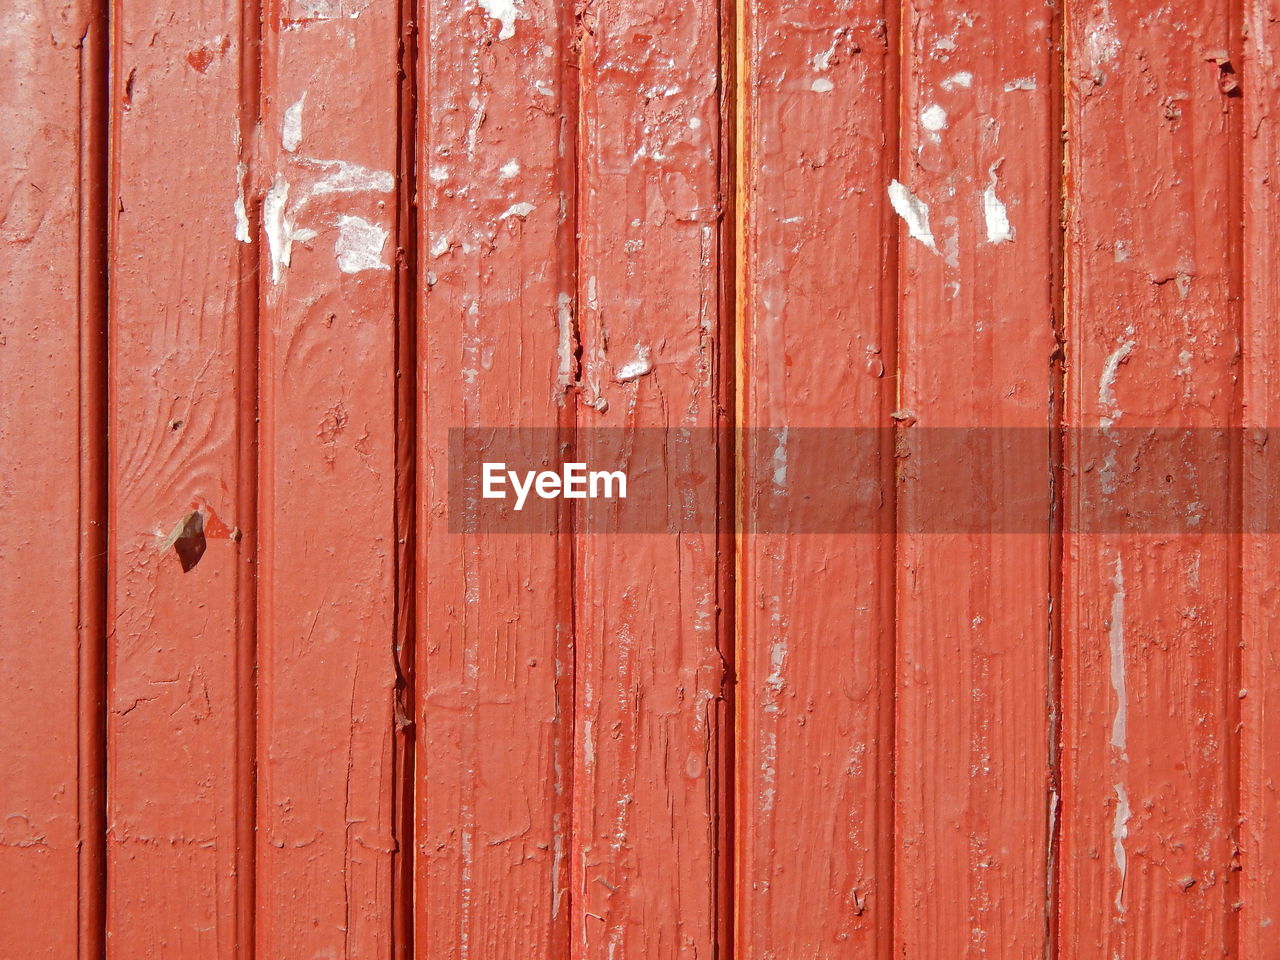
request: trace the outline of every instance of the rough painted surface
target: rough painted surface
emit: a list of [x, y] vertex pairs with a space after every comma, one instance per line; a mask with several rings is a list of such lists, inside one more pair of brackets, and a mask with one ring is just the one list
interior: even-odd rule
[[1246, 3], [1244, 65], [1250, 79], [1244, 117], [1243, 272], [1243, 519], [1244, 538], [1241, 575], [1242, 673], [1239, 692], [1241, 713], [1239, 841], [1241, 865], [1239, 955], [1246, 960], [1262, 960], [1274, 953], [1280, 910], [1280, 774], [1277, 751], [1280, 740], [1280, 640], [1275, 613], [1280, 596], [1280, 545], [1270, 531], [1280, 530], [1280, 503], [1272, 494], [1280, 485], [1280, 447], [1265, 438], [1280, 420], [1275, 357], [1280, 356], [1280, 272], [1276, 270], [1277, 234], [1280, 226], [1280, 184], [1275, 172], [1280, 158], [1280, 131], [1276, 126], [1275, 106], [1280, 88], [1280, 7], [1268, 0]]
[[[678, 5], [651, 0], [276, 1], [12, 3], [0, 15], [0, 252], [0, 957], [198, 960], [301, 960], [948, 957], [1271, 958], [1276, 918], [1275, 507], [1276, 301], [1275, 0], [1041, 4], [769, 0]], [[480, 533], [448, 495], [456, 429], [517, 427], [534, 457], [649, 463], [651, 428], [707, 428], [694, 446], [676, 444], [627, 504], [554, 506], [534, 532]], [[1015, 534], [949, 528], [936, 496], [959, 488], [1035, 521]], [[865, 532], [761, 532], [804, 513], [815, 484], [832, 501], [870, 501]], [[1171, 533], [1126, 533], [1121, 499], [1135, 490], [1188, 511]], [[1244, 432], [1190, 436], [1171, 461], [1131, 439], [1154, 427], [1240, 425]], [[858, 455], [807, 443], [815, 428], [879, 428]], [[941, 427], [966, 427], [969, 446], [928, 446]]]
[[243, 129], [241, 7], [228, 1], [174, 11], [167, 3], [113, 3], [112, 10], [111, 285], [109, 435], [110, 472], [108, 622], [108, 957], [164, 956], [224, 960], [244, 954], [251, 927], [253, 608], [250, 561], [255, 529], [252, 458], [255, 373], [250, 274], [252, 250], [235, 238], [238, 168], [251, 131]]
[[0, 11], [0, 118], [7, 133], [0, 154], [0, 252], [4, 265], [0, 296], [0, 678], [0, 947], [5, 956], [91, 959], [102, 954], [101, 702], [103, 539], [101, 386], [103, 208], [103, 99], [95, 87], [104, 72], [104, 22], [97, 4], [16, 2]]
[[[255, 940], [259, 957], [315, 956], [385, 960], [391, 957], [395, 794], [393, 779], [396, 589], [396, 315], [398, 82], [400, 19], [393, 3], [332, 20], [306, 16], [311, 4], [286, 4], [264, 23], [261, 121], [254, 179], [282, 202], [263, 205], [260, 283], [260, 519], [258, 651], [258, 770]], [[284, 244], [289, 244], [288, 266], [275, 271]]]
[[[848, 470], [838, 451], [806, 446], [788, 428], [872, 427], [888, 423], [896, 399], [893, 262], [898, 238], [885, 187], [894, 176], [897, 44], [892, 12], [882, 3], [752, 3], [746, 9], [739, 103], [740, 301], [740, 423], [748, 432], [739, 471], [748, 483], [740, 509], [746, 530], [757, 516], [788, 508], [785, 499]], [[743, 957], [885, 958], [892, 948], [892, 736], [893, 540], [877, 534], [747, 533], [740, 540], [737, 736], [737, 947]], [[893, 528], [892, 450], [881, 448], [861, 464], [853, 484], [877, 492], [881, 522]]]
[[571, 417], [574, 246], [573, 125], [576, 85], [569, 67], [574, 21], [570, 5], [546, 0], [476, 6], [430, 1], [422, 5], [418, 183], [421, 211], [418, 251], [421, 312], [418, 343], [422, 391], [420, 482], [422, 497], [419, 596], [416, 812], [416, 944], [423, 958], [554, 960], [568, 956], [572, 683], [569, 543], [551, 531], [528, 534], [450, 534], [447, 507], [450, 427], [537, 427], [554, 448], [557, 426]]
[[[691, 490], [678, 486], [686, 462], [675, 463], [654, 501], [628, 501], [625, 510], [595, 512], [595, 530], [624, 530], [629, 510], [679, 513], [679, 533], [588, 533], [575, 538], [575, 631], [572, 956], [590, 960], [633, 956], [712, 957], [725, 942], [730, 858], [721, 840], [725, 803], [723, 722], [731, 656], [724, 623], [726, 561], [713, 522], [727, 501], [714, 445], [696, 450], [690, 467], [706, 479]], [[578, 308], [582, 360], [576, 453], [586, 461], [613, 460], [640, 442], [637, 428], [713, 428], [721, 425], [726, 377], [725, 325], [721, 307], [720, 33], [716, 7], [631, 0], [593, 4], [584, 11], [580, 54], [581, 96], [578, 141]]]
[[[902, 228], [899, 315], [898, 505], [895, 918], [896, 955], [911, 957], [1038, 957], [1048, 955], [1052, 889], [1050, 834], [1056, 800], [1051, 779], [1050, 559], [1052, 397], [1055, 390], [1055, 312], [1057, 84], [1052, 5], [1011, 6], [998, 0], [961, 5], [912, 0], [905, 12], [899, 179], [928, 217], [930, 240], [913, 236], [909, 217]], [[1021, 508], [1042, 519], [1039, 529], [993, 534], [949, 530], [935, 521], [946, 489], [978, 490], [1000, 505], [1022, 497]], [[941, 441], [933, 429], [968, 428], [963, 450]], [[1031, 439], [1009, 444], [1010, 431], [1037, 429]], [[1032, 468], [1041, 481], [1032, 488], [1022, 482]]]
[[[1238, 707], [1239, 540], [1215, 534], [1125, 535], [1097, 533], [1070, 536], [1064, 563], [1062, 880], [1061, 941], [1064, 951], [1117, 958], [1230, 956], [1236, 950], [1238, 871], [1234, 737]], [[1161, 426], [1226, 426], [1238, 419], [1239, 283], [1239, 107], [1231, 58], [1240, 37], [1228, 3], [1196, 3], [1174, 18], [1106, 2], [1070, 7], [1067, 14], [1066, 133], [1067, 424], [1085, 434]], [[1123, 496], [1156, 468], [1133, 443], [1094, 460], [1067, 441], [1066, 519]], [[1207, 528], [1236, 508], [1229, 459], [1200, 433], [1167, 473], [1168, 488], [1203, 516]]]

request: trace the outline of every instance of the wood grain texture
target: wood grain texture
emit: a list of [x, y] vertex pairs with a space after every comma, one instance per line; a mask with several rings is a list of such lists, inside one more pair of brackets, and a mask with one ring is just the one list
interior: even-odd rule
[[[717, 524], [729, 492], [718, 479], [718, 441], [704, 433], [695, 445], [684, 444], [650, 491], [618, 508], [582, 509], [575, 546], [575, 708], [572, 955], [576, 957], [712, 957], [727, 946], [729, 859], [722, 847], [724, 804], [724, 700], [732, 652], [723, 628], [728, 557], [721, 557]], [[611, 1], [588, 4], [582, 15], [578, 201], [579, 259], [578, 295], [582, 362], [576, 455], [587, 463], [613, 462], [668, 430], [721, 427], [725, 409], [727, 319], [721, 314], [721, 257], [720, 22], [716, 6]], [[654, 534], [625, 532], [633, 523], [657, 522]], [[684, 487], [694, 473], [704, 482]]]
[[[1055, 308], [1057, 91], [1052, 4], [952, 3], [911, 0], [904, 15], [901, 182], [928, 225], [904, 220], [899, 291], [899, 537], [897, 546], [896, 953], [910, 957], [1041, 957], [1049, 950], [1051, 782], [1050, 586], [1051, 444]], [[994, 504], [991, 533], [970, 529], [968, 516], [947, 514], [943, 494], [958, 488], [962, 505]]]
[[254, 303], [245, 293], [255, 251], [237, 240], [236, 203], [243, 186], [239, 170], [248, 138], [242, 67], [246, 24], [242, 4], [223, 2], [176, 10], [160, 2], [115, 2], [112, 7], [111, 167], [110, 442], [108, 809], [108, 956], [226, 960], [249, 955], [251, 934], [253, 697], [252, 689], [253, 593], [249, 576], [255, 525], [252, 465], [255, 382]]
[[554, 0], [529, 0], [504, 21], [475, 6], [429, 0], [418, 8], [423, 31], [420, 75], [421, 317], [419, 330], [421, 487], [417, 657], [416, 938], [418, 955], [438, 959], [558, 960], [568, 955], [572, 674], [569, 540], [553, 528], [529, 533], [449, 532], [450, 427], [530, 429], [529, 437], [554, 439], [572, 413], [574, 266], [573, 121], [577, 89], [570, 68], [574, 23], [572, 5]]
[[[739, 92], [740, 425], [743, 530], [740, 544], [736, 840], [738, 853], [736, 949], [741, 957], [888, 958], [892, 945], [892, 823], [893, 465], [889, 434], [877, 435], [895, 406], [895, 232], [885, 188], [896, 172], [897, 12], [878, 2], [757, 2], [745, 7]], [[796, 534], [803, 492], [838, 479], [850, 481], [878, 502], [875, 525], [860, 533], [836, 532], [834, 510], [822, 529]], [[833, 428], [862, 429], [873, 442], [872, 455], [853, 471]]]
[[269, 4], [264, 28], [260, 160], [255, 180], [263, 186], [260, 394], [261, 439], [258, 843], [256, 893], [258, 957], [316, 956], [386, 960], [393, 951], [392, 907], [395, 837], [394, 740], [399, 735], [395, 716], [397, 304], [396, 296], [400, 17], [395, 4], [368, 6], [356, 17], [316, 15], [313, 3]]
[[1124, 533], [1098, 525], [1129, 491], [1151, 489], [1152, 462], [1132, 438], [1153, 427], [1225, 427], [1238, 417], [1239, 102], [1228, 63], [1240, 29], [1228, 3], [1180, 4], [1161, 16], [1134, 7], [1097, 3], [1068, 7], [1066, 26], [1068, 428], [1067, 523], [1082, 530], [1069, 538], [1064, 566], [1064, 755], [1061, 930], [1062, 952], [1122, 958], [1227, 956], [1237, 949], [1233, 905], [1238, 899], [1233, 747], [1238, 678], [1234, 668], [1239, 627], [1238, 540], [1193, 529], [1227, 530], [1233, 508], [1231, 459], [1206, 428], [1189, 440], [1166, 478], [1167, 499], [1185, 504], [1189, 516], [1170, 532]]
[[0, 793], [0, 951], [16, 957], [89, 959], [102, 956], [102, 779], [104, 518], [103, 477], [104, 294], [105, 22], [101, 5], [92, 2], [42, 3], [15, 2], [0, 12], [0, 116], [8, 133], [0, 155], [0, 246], [6, 257], [0, 289], [0, 623], [0, 754], [5, 758]]
[[1280, 570], [1280, 503], [1274, 493], [1280, 483], [1280, 450], [1270, 435], [1280, 423], [1280, 399], [1276, 395], [1276, 358], [1280, 356], [1280, 333], [1275, 320], [1280, 311], [1280, 272], [1276, 272], [1277, 232], [1280, 228], [1280, 184], [1275, 173], [1280, 157], [1280, 134], [1274, 109], [1280, 89], [1280, 7], [1272, 0], [1256, 0], [1245, 5], [1243, 74], [1244, 78], [1243, 335], [1243, 549], [1241, 578], [1242, 644], [1239, 842], [1241, 865], [1239, 955], [1246, 960], [1261, 960], [1274, 954], [1280, 910], [1280, 773], [1275, 749], [1280, 737], [1280, 636], [1275, 617], [1280, 588], [1275, 571]]

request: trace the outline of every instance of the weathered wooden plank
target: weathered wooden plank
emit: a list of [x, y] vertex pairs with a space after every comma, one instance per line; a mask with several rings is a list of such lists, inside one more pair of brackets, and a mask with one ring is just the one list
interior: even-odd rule
[[[897, 11], [877, 1], [855, 3], [754, 0], [745, 7], [739, 97], [740, 414], [743, 490], [740, 551], [736, 842], [738, 851], [736, 948], [743, 957], [888, 957], [892, 942], [893, 463], [886, 426], [895, 403], [895, 228], [885, 186], [896, 174]], [[822, 494], [838, 482], [878, 503], [853, 529], [841, 529], [838, 503]], [[846, 454], [869, 441], [868, 456], [852, 462]], [[800, 514], [820, 503], [808, 520]]]
[[[1117, 4], [1068, 6], [1066, 17], [1068, 427], [1067, 521], [1073, 529], [1064, 564], [1064, 749], [1061, 931], [1063, 950], [1121, 958], [1226, 956], [1235, 949], [1235, 820], [1233, 738], [1239, 680], [1234, 665], [1239, 635], [1238, 542], [1230, 535], [1234, 505], [1230, 451], [1211, 432], [1235, 422], [1237, 412], [1239, 103], [1230, 54], [1238, 35], [1232, 5], [1210, 0], [1155, 11]], [[1137, 514], [1116, 507], [1130, 499], [1170, 504], [1156, 528], [1130, 532]], [[1138, 442], [1155, 427], [1198, 428], [1179, 448], [1146, 446]]]
[[1280, 740], [1280, 633], [1275, 614], [1280, 597], [1280, 543], [1280, 502], [1274, 494], [1280, 484], [1280, 449], [1272, 436], [1280, 422], [1280, 401], [1275, 370], [1280, 353], [1280, 274], [1275, 237], [1280, 234], [1280, 182], [1275, 174], [1280, 157], [1280, 135], [1273, 110], [1280, 87], [1280, 7], [1271, 0], [1252, 0], [1244, 8], [1244, 85], [1243, 308], [1243, 549], [1241, 575], [1242, 643], [1239, 844], [1241, 868], [1239, 954], [1245, 960], [1261, 960], [1274, 952], [1280, 912], [1280, 770], [1275, 749]]
[[251, 948], [253, 643], [252, 541], [255, 535], [253, 457], [256, 336], [252, 245], [242, 244], [243, 162], [254, 108], [253, 84], [242, 83], [242, 68], [257, 61], [243, 40], [257, 19], [240, 4], [225, 2], [178, 10], [163, 2], [114, 2], [111, 9], [113, 43], [111, 195], [110, 404], [108, 817], [108, 954], [113, 957], [166, 956], [189, 960], [245, 956]]
[[1010, 5], [993, 0], [963, 6], [912, 0], [905, 10], [900, 183], [889, 187], [902, 220], [899, 339], [900, 464], [897, 594], [896, 955], [914, 957], [1026, 957], [1048, 955], [1051, 884], [1050, 834], [1055, 798], [1051, 781], [1050, 558], [1052, 395], [1055, 389], [1055, 259], [1057, 251], [1057, 73], [1052, 4]]
[[6, 252], [5, 279], [0, 285], [0, 623], [0, 668], [5, 692], [0, 698], [0, 749], [6, 771], [0, 778], [0, 941], [7, 955], [93, 959], [102, 952], [104, 609], [104, 330], [106, 22], [102, 5], [92, 2], [41, 3], [15, 2], [0, 13], [0, 116], [8, 133], [0, 155], [0, 244]]
[[[575, 559], [575, 707], [573, 881], [573, 956], [584, 958], [710, 956], [727, 947], [729, 856], [724, 844], [724, 698], [731, 652], [724, 624], [728, 569], [717, 528], [731, 494], [719, 468], [726, 451], [711, 432], [725, 420], [728, 320], [722, 313], [720, 16], [715, 4], [672, 5], [646, 0], [589, 4], [582, 12], [578, 227], [580, 236], [578, 292], [582, 363], [576, 456], [596, 469], [629, 462], [634, 485], [624, 506], [587, 500], [579, 512]], [[673, 430], [702, 431], [685, 443]]]
[[261, 283], [259, 648], [257, 956], [392, 957], [392, 904], [395, 843], [395, 716], [397, 304], [396, 287], [400, 16], [395, 4], [363, 5], [358, 17], [323, 13], [315, 4], [287, 3], [269, 8], [263, 29], [261, 153], [255, 180], [264, 187]]
[[452, 532], [450, 524], [466, 518], [449, 514], [450, 429], [495, 427], [519, 431], [536, 446], [571, 417], [574, 244], [573, 125], [577, 97], [570, 49], [574, 26], [572, 5], [558, 0], [472, 6], [429, 0], [418, 8], [423, 27], [420, 98], [421, 282], [420, 358], [421, 494], [417, 653], [418, 711], [416, 942], [420, 957], [557, 960], [568, 955], [572, 673], [569, 541], [552, 526], [530, 532]]

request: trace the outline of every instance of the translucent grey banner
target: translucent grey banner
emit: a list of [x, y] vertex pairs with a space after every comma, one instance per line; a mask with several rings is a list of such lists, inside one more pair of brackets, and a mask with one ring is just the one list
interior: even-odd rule
[[460, 428], [449, 431], [448, 528], [451, 533], [686, 533], [739, 532], [760, 534], [1017, 533], [1124, 533], [1170, 535], [1280, 532], [1280, 505], [1274, 491], [1280, 480], [1280, 439], [1268, 445], [1269, 429], [1105, 427], [1061, 430], [994, 427], [927, 428], [908, 422], [885, 428], [624, 429]]

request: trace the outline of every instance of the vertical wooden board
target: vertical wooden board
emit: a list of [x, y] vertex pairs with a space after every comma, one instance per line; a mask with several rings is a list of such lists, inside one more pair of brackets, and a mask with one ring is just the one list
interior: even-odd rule
[[[699, 460], [699, 480], [651, 460], [640, 462], [650, 492], [614, 512], [608, 505], [579, 511], [575, 564], [575, 699], [573, 899], [575, 957], [710, 957], [727, 948], [729, 852], [724, 849], [724, 699], [731, 651], [723, 628], [727, 563], [716, 529], [730, 494], [718, 471], [716, 428], [724, 422], [727, 322], [721, 311], [720, 23], [717, 6], [610, 1], [590, 4], [582, 12], [578, 203], [581, 370], [576, 457], [597, 470], [634, 446], [653, 452], [665, 430], [682, 461]], [[691, 444], [675, 439], [679, 429], [703, 430]]]
[[362, 5], [358, 16], [317, 14], [314, 3], [269, 4], [263, 28], [261, 167], [255, 179], [264, 186], [262, 255], [259, 642], [257, 953], [261, 957], [320, 956], [375, 960], [392, 957], [394, 806], [396, 547], [396, 362], [397, 150], [400, 19], [396, 4]]
[[[1072, 531], [1064, 564], [1064, 740], [1061, 949], [1120, 958], [1229, 956], [1235, 950], [1237, 898], [1233, 738], [1238, 705], [1235, 659], [1239, 625], [1236, 541], [1220, 532], [1233, 523], [1231, 460], [1209, 431], [1235, 422], [1238, 315], [1238, 105], [1229, 58], [1237, 28], [1230, 3], [1180, 3], [1159, 13], [1105, 2], [1068, 7], [1066, 26], [1068, 428], [1067, 522]], [[1118, 532], [1106, 507], [1153, 488], [1147, 451], [1134, 439], [1170, 426], [1200, 428], [1165, 479], [1168, 500], [1184, 505], [1187, 518], [1141, 533]]]
[[[902, 222], [899, 357], [900, 425], [896, 763], [896, 953], [910, 957], [1038, 957], [1048, 953], [1051, 885], [1050, 642], [1051, 395], [1055, 387], [1055, 255], [1057, 250], [1056, 75], [1052, 4], [946, 3], [912, 0], [905, 8], [900, 182], [888, 188]], [[958, 512], [947, 511], [944, 494], [957, 490]]]
[[1280, 353], [1280, 332], [1274, 320], [1280, 311], [1280, 273], [1277, 269], [1275, 236], [1280, 228], [1280, 197], [1276, 172], [1280, 156], [1280, 136], [1273, 111], [1280, 88], [1280, 8], [1271, 0], [1256, 0], [1245, 5], [1244, 36], [1244, 197], [1243, 464], [1242, 646], [1240, 780], [1241, 911], [1239, 951], [1245, 960], [1260, 960], [1273, 954], [1280, 917], [1280, 774], [1275, 747], [1280, 741], [1280, 638], [1275, 619], [1280, 586], [1276, 573], [1280, 566], [1280, 503], [1274, 495], [1280, 476], [1280, 449], [1268, 436], [1280, 422], [1280, 404], [1277, 400], [1275, 366]]
[[251, 460], [255, 350], [242, 341], [252, 326], [253, 304], [244, 297], [250, 249], [237, 241], [241, 174], [242, 56], [257, 57], [242, 45], [243, 5], [226, 2], [181, 9], [155, 2], [115, 2], [111, 11], [113, 37], [111, 189], [110, 399], [108, 826], [108, 956], [116, 957], [232, 958], [248, 952], [252, 827], [251, 737], [245, 731], [253, 715], [251, 660], [253, 597], [247, 581], [254, 529]]
[[6, 771], [0, 779], [0, 942], [9, 956], [87, 958], [101, 955], [101, 846], [102, 549], [101, 438], [103, 188], [105, 50], [102, 8], [87, 2], [48, 4], [16, 2], [0, 13], [0, 56], [7, 68], [0, 79], [0, 118], [9, 134], [0, 155], [0, 248], [5, 249], [6, 267], [0, 286], [0, 622], [0, 668], [5, 692], [0, 698], [0, 749]]
[[[740, 552], [736, 841], [738, 851], [736, 949], [742, 957], [888, 957], [892, 942], [892, 750], [893, 536], [892, 460], [882, 428], [894, 408], [894, 232], [885, 186], [895, 173], [897, 86], [896, 13], [877, 0], [857, 4], [755, 1], [745, 8], [739, 112], [740, 418], [743, 478]], [[838, 510], [823, 510], [818, 529], [801, 533], [788, 524], [804, 525], [780, 498], [802, 498], [807, 480], [853, 481], [880, 503], [870, 526], [838, 531]], [[870, 438], [876, 452], [851, 477], [841, 438]]]
[[566, 393], [573, 376], [573, 125], [577, 90], [571, 68], [572, 6], [559, 0], [531, 0], [516, 7], [427, 1], [419, 10], [423, 32], [420, 73], [421, 313], [418, 348], [422, 389], [418, 657], [416, 943], [422, 957], [559, 960], [568, 954], [569, 912], [568, 853], [572, 686], [569, 542], [551, 529], [529, 532], [452, 532], [448, 503], [451, 429], [498, 427], [552, 438], [572, 409]]

